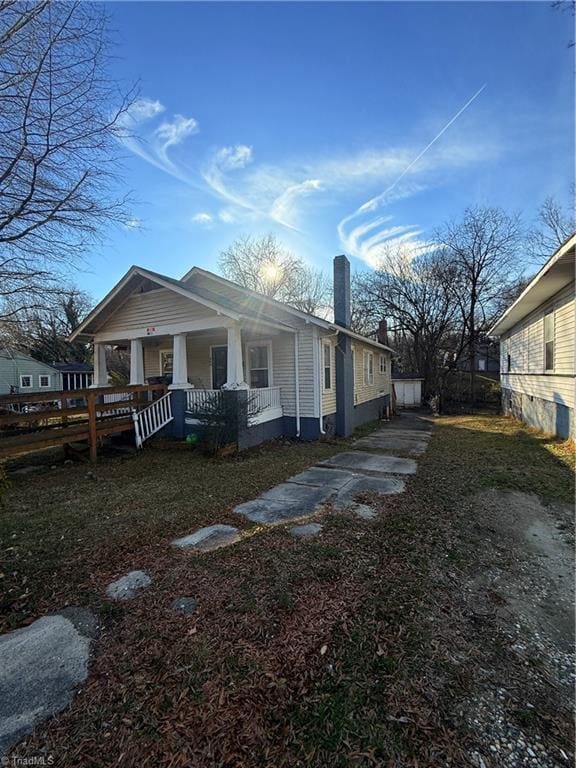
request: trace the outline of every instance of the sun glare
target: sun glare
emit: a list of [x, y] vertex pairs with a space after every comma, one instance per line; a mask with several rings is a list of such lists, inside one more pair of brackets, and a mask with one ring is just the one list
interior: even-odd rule
[[276, 283], [281, 279], [283, 271], [281, 266], [273, 262], [270, 261], [263, 264], [261, 268], [261, 275], [264, 281], [268, 283]]

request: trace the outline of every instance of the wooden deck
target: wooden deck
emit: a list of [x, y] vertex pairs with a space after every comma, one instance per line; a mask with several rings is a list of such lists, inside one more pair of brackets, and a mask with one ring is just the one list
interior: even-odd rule
[[0, 460], [23, 454], [63, 445], [84, 442], [88, 443], [91, 461], [96, 461], [98, 446], [104, 437], [134, 429], [132, 413], [147, 407], [156, 398], [166, 393], [166, 387], [162, 384], [93, 388], [69, 391], [50, 391], [39, 393], [0, 396]]

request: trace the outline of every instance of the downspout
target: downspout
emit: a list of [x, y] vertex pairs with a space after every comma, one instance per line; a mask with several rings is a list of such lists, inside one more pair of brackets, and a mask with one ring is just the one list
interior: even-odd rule
[[300, 393], [299, 360], [299, 334], [297, 330], [294, 335], [294, 352], [295, 374], [295, 401], [296, 423], [296, 438], [300, 437]]

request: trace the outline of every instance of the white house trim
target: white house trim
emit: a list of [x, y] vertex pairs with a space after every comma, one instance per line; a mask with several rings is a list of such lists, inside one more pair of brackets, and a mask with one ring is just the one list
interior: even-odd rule
[[179, 323], [174, 323], [130, 330], [95, 334], [94, 339], [95, 343], [108, 343], [139, 338], [146, 338], [164, 336], [171, 336], [183, 333], [229, 327], [235, 322], [227, 317], [212, 317]]

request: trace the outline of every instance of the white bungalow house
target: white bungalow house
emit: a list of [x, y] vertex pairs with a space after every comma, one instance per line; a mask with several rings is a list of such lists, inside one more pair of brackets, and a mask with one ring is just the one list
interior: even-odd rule
[[572, 235], [555, 252], [522, 293], [497, 321], [488, 333], [500, 337], [502, 399], [504, 412], [513, 414], [531, 426], [564, 438], [575, 437], [574, 413], [576, 380], [575, 375], [575, 267], [576, 235]]
[[223, 391], [239, 397], [248, 390], [258, 406], [258, 414], [245, 425], [238, 436], [240, 448], [282, 435], [311, 440], [323, 434], [349, 435], [357, 425], [383, 415], [389, 406], [391, 386], [391, 348], [350, 330], [350, 265], [345, 256], [334, 259], [334, 322], [315, 317], [238, 285], [208, 271], [193, 266], [179, 281], [134, 265], [73, 333], [70, 340], [94, 342], [94, 387], [106, 386], [108, 380], [104, 353], [106, 344], [130, 347], [130, 384], [144, 384], [162, 379], [169, 382], [173, 420], [170, 430], [180, 438], [197, 428], [191, 413], [207, 392]]

